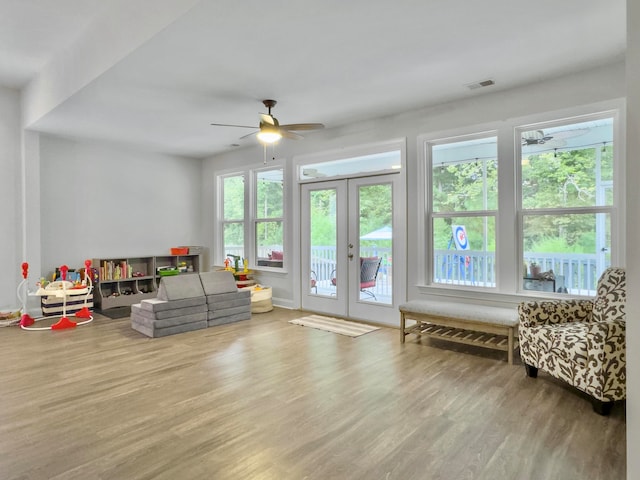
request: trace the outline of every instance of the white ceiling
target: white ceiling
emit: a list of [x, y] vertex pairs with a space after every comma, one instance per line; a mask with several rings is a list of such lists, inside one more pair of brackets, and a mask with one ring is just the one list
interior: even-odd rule
[[[257, 142], [253, 137], [237, 140], [251, 130], [209, 126], [211, 122], [256, 125], [264, 97], [279, 100], [273, 113], [282, 123], [323, 122], [328, 128], [535, 82], [622, 60], [625, 50], [625, 0], [486, 0], [482, 2], [455, 0], [314, 0], [282, 1], [246, 0], [231, 2], [202, 0], [176, 19], [28, 127], [61, 136], [119, 142], [168, 153], [202, 158], [231, 148], [232, 143], [247, 145]], [[134, 21], [145, 22], [145, 10], [126, 11], [128, 1], [115, 0], [0, 0], [0, 85], [23, 88], [47, 65], [77, 47], [96, 23], [117, 8]], [[464, 85], [488, 79], [496, 80], [494, 86], [471, 91]], [[110, 35], [128, 35], [113, 23]], [[104, 37], [105, 46], [115, 39]]]

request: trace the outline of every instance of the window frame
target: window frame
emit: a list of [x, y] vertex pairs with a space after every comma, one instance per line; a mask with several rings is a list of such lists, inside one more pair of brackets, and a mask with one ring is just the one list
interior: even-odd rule
[[[251, 225], [252, 251], [252, 255], [250, 258], [250, 264], [260, 269], [271, 270], [279, 272], [284, 271], [288, 261], [286, 236], [286, 196], [287, 192], [286, 179], [286, 172], [284, 164], [271, 164], [263, 167], [251, 169], [251, 216], [250, 221]], [[258, 215], [258, 177], [260, 173], [266, 172], [280, 170], [282, 174], [282, 216], [278, 217], [263, 217]], [[257, 234], [258, 224], [263, 223], [271, 223], [273, 222], [280, 222], [282, 226], [282, 242], [283, 262], [281, 267], [276, 267], [264, 265], [258, 266], [258, 248]]]
[[[284, 161], [274, 161], [267, 165], [253, 166], [248, 166], [240, 170], [236, 169], [216, 173], [216, 181], [217, 189], [215, 197], [218, 206], [215, 227], [216, 234], [214, 262], [222, 266], [227, 256], [224, 250], [224, 226], [231, 223], [243, 223], [244, 242], [242, 258], [247, 259], [250, 268], [256, 270], [264, 270], [285, 273], [288, 263], [286, 251], [287, 247], [287, 209], [288, 179], [286, 166]], [[257, 217], [257, 179], [258, 173], [273, 170], [281, 170], [283, 178], [283, 196], [282, 217], [262, 219]], [[283, 231], [283, 249], [285, 253], [282, 267], [273, 267], [261, 265], [257, 265], [257, 252], [256, 225], [261, 221], [281, 221]], [[233, 219], [229, 220], [224, 218], [224, 179], [240, 176], [244, 177], [244, 217], [240, 219]]]
[[[247, 245], [247, 193], [247, 173], [244, 171], [236, 171], [217, 175], [218, 195], [218, 205], [219, 203], [217, 224], [219, 228], [217, 229], [219, 233], [218, 240], [219, 250], [216, 254], [219, 259], [219, 264], [223, 265], [227, 255], [224, 238], [225, 227], [230, 224], [242, 224], [243, 236], [243, 250], [246, 257]], [[227, 219], [225, 216], [225, 189], [224, 184], [226, 179], [234, 178], [242, 176], [244, 185], [243, 206], [243, 214], [242, 218]]]
[[[481, 302], [496, 302], [517, 303], [532, 297], [567, 298], [567, 294], [556, 294], [522, 289], [522, 224], [519, 162], [521, 158], [519, 127], [530, 127], [537, 124], [549, 125], [575, 122], [609, 116], [614, 120], [613, 137], [614, 150], [613, 159], [613, 182], [615, 190], [613, 196], [613, 210], [611, 216], [611, 265], [625, 266], [626, 227], [623, 221], [625, 217], [625, 124], [626, 107], [623, 99], [613, 99], [600, 102], [575, 106], [500, 120], [471, 124], [417, 135], [418, 163], [416, 169], [417, 196], [416, 202], [424, 208], [418, 216], [415, 235], [417, 274], [416, 290], [420, 293], [444, 300], [466, 299]], [[431, 229], [431, 176], [428, 143], [453, 138], [462, 138], [467, 135], [479, 135], [496, 130], [498, 139], [498, 213], [496, 219], [496, 290], [460, 285], [447, 285], [432, 282], [433, 247]], [[575, 294], [570, 297], [581, 298], [585, 296]]]
[[[436, 266], [433, 262], [435, 257], [434, 226], [435, 219], [467, 217], [493, 218], [495, 231], [494, 243], [497, 247], [494, 256], [494, 265], [498, 260], [497, 243], [498, 239], [499, 197], [495, 209], [456, 211], [446, 212], [434, 211], [433, 198], [433, 169], [438, 167], [433, 162], [433, 147], [441, 145], [494, 137], [496, 138], [496, 161], [498, 173], [497, 181], [499, 180], [500, 168], [498, 141], [498, 129], [482, 129], [477, 131], [431, 139], [424, 139], [423, 144], [426, 163], [425, 168], [426, 177], [425, 202], [426, 223], [425, 234], [427, 249], [426, 255], [427, 267], [426, 279], [430, 286], [438, 288], [467, 289], [486, 291], [495, 291], [497, 287], [497, 282], [492, 286], [486, 286], [438, 282], [434, 279], [434, 273]], [[497, 277], [497, 270], [493, 274]]]
[[[515, 152], [514, 163], [516, 167], [515, 196], [518, 231], [517, 240], [517, 249], [518, 267], [517, 278], [521, 279], [525, 277], [524, 262], [524, 235], [525, 217], [545, 216], [554, 215], [560, 216], [567, 215], [587, 215], [602, 214], [609, 215], [611, 239], [611, 265], [617, 265], [621, 257], [619, 236], [624, 234], [620, 231], [616, 213], [619, 209], [621, 194], [620, 190], [624, 188], [621, 179], [620, 167], [622, 163], [620, 153], [620, 110], [607, 110], [557, 119], [514, 126], [514, 140]], [[523, 132], [561, 126], [612, 118], [612, 137], [613, 152], [612, 165], [613, 173], [610, 188], [613, 188], [612, 203], [608, 205], [601, 205], [570, 207], [523, 208], [522, 144], [521, 137]], [[522, 282], [518, 282], [517, 292], [521, 294], [530, 294], [530, 290], [525, 290]], [[587, 296], [596, 292], [585, 290]], [[563, 147], [557, 150], [565, 150]], [[566, 299], [566, 293], [562, 296]]]

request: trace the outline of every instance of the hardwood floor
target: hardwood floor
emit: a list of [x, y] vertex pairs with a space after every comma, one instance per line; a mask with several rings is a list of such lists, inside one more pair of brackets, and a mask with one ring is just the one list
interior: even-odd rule
[[4, 480], [49, 479], [172, 479], [310, 479], [447, 479], [546, 479], [625, 479], [625, 404], [616, 404], [609, 418], [595, 414], [585, 396], [540, 371], [538, 379], [527, 378], [522, 364], [507, 365], [504, 353], [447, 343], [421, 344], [411, 337], [401, 346], [397, 330], [385, 329], [352, 338], [286, 323], [304, 312], [277, 309], [269, 313], [256, 315], [249, 321], [156, 339], [147, 338], [130, 329], [129, 319], [112, 320], [100, 316], [90, 325], [63, 331], [26, 332], [14, 327], [0, 329], [0, 478]]

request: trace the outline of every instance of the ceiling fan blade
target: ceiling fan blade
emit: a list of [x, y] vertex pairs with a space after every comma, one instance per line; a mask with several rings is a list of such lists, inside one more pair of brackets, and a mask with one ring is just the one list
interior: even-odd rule
[[304, 137], [303, 136], [293, 132], [280, 128], [280, 132], [283, 137], [286, 138], [296, 140], [303, 139]]
[[255, 129], [258, 127], [254, 126], [239, 125], [231, 124], [224, 124], [216, 123], [212, 123], [209, 125], [216, 126], [231, 127], [246, 128], [250, 128]]
[[299, 123], [295, 124], [280, 125], [280, 128], [290, 131], [305, 131], [323, 129], [324, 125], [321, 123]]
[[[257, 134], [258, 133], [258, 129], [257, 131], [244, 135], [240, 137], [239, 136], [239, 140], [241, 140]], [[254, 128], [256, 127], [252, 127], [250, 128]]]

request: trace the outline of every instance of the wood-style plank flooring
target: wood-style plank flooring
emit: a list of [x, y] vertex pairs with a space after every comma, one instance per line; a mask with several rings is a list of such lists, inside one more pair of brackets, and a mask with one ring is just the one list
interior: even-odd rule
[[509, 367], [504, 353], [407, 337], [405, 345], [399, 343], [397, 330], [387, 329], [352, 338], [286, 323], [304, 312], [277, 309], [267, 314], [254, 314], [252, 320], [151, 340], [130, 329], [128, 318], [115, 320], [98, 316], [92, 324], [66, 331], [25, 332], [16, 327], [0, 328], [0, 480], [54, 479], [167, 479], [260, 479], [370, 479], [613, 480], [625, 479], [625, 404], [616, 404], [609, 418], [595, 414], [585, 396], [541, 372], [537, 379], [528, 379], [519, 361]]

